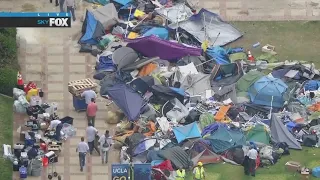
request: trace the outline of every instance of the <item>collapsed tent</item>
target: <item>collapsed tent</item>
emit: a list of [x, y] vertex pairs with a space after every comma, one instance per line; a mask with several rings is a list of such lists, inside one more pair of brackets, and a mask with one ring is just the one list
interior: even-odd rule
[[178, 167], [183, 167], [181, 168], [187, 169], [194, 165], [193, 164], [190, 158], [189, 158], [187, 153], [180, 147], [176, 146], [165, 150], [160, 150], [158, 154], [158, 156], [166, 160], [170, 160], [177, 170]]
[[262, 143], [268, 145], [270, 144], [270, 136], [266, 129], [264, 125], [256, 124], [256, 125], [252, 127], [245, 133], [247, 141], [256, 142]]
[[85, 19], [82, 26], [82, 34], [83, 34], [78, 43], [83, 44], [89, 44], [94, 45], [98, 44], [100, 38], [104, 35], [105, 35], [105, 30], [101, 22], [100, 22], [95, 18], [93, 13], [88, 10], [87, 9]]
[[240, 62], [236, 62], [234, 63], [224, 64], [222, 65], [216, 64], [213, 68], [212, 70], [210, 80], [211, 78], [211, 86], [214, 87], [221, 87], [232, 84], [236, 83], [242, 76], [243, 75], [243, 71], [242, 66]]
[[280, 118], [279, 115], [274, 113], [271, 117], [271, 128], [270, 126], [271, 134], [271, 140], [275, 143], [279, 143], [284, 142], [288, 144], [289, 148], [293, 149], [297, 149], [301, 150], [302, 148], [300, 144], [296, 139], [288, 130], [284, 124], [282, 123]]
[[151, 36], [144, 37], [133, 39], [127, 39], [128, 45], [127, 43], [127, 47], [130, 47], [135, 50], [139, 52], [144, 56], [149, 57], [158, 57], [164, 60], [173, 61], [171, 62], [177, 61], [183, 57], [190, 55], [193, 56], [200, 56], [201, 54], [201, 49], [199, 48], [185, 46], [181, 44], [174, 42], [163, 40], [155, 36], [151, 35]]
[[283, 107], [284, 101], [284, 95], [288, 87], [282, 80], [275, 78], [267, 76], [264, 76], [257, 81], [249, 88], [248, 93], [253, 104], [254, 103], [255, 104], [267, 106], [280, 108]]
[[197, 73], [199, 74], [186, 75], [188, 76], [181, 82], [181, 88], [185, 89], [186, 92], [191, 96], [202, 95], [204, 98], [206, 90], [210, 89], [210, 75], [205, 74], [201, 73]]
[[241, 145], [245, 145], [246, 141], [246, 139], [244, 135], [239, 129], [229, 128], [226, 126], [219, 126], [219, 128], [213, 132], [212, 132], [210, 136], [205, 137], [205, 139], [207, 139], [211, 141], [211, 146], [214, 152], [219, 153], [223, 152], [233, 147], [235, 147]]
[[249, 71], [249, 72], [245, 74], [237, 81], [236, 86], [237, 92], [248, 92], [249, 87], [262, 77], [265, 75], [259, 71]]
[[130, 121], [135, 121], [140, 115], [141, 111], [145, 104], [145, 103], [142, 97], [137, 93], [126, 85], [124, 84], [116, 84], [107, 89], [107, 94], [102, 94], [105, 95], [109, 95], [113, 102], [121, 109], [128, 119]]
[[179, 143], [187, 139], [194, 138], [202, 137], [198, 126], [197, 123], [192, 123], [184, 126], [176, 127], [173, 128], [173, 131], [178, 142]]
[[194, 165], [195, 165], [199, 162], [201, 162], [204, 164], [215, 164], [221, 162], [221, 160], [220, 156], [211, 151], [209, 146], [204, 142], [200, 140], [196, 140], [188, 151], [188, 155], [189, 154]]
[[[185, 30], [192, 35], [201, 43], [208, 39], [212, 44], [214, 41], [214, 46], [222, 46], [234, 41], [242, 37], [242, 34], [236, 29], [231, 25], [229, 23], [225, 22], [220, 18], [218, 14], [213, 13], [205, 9], [201, 9], [198, 13], [190, 17], [188, 20], [174, 24], [168, 26], [174, 29], [175, 29], [179, 27]], [[180, 15], [177, 12], [176, 16]]]

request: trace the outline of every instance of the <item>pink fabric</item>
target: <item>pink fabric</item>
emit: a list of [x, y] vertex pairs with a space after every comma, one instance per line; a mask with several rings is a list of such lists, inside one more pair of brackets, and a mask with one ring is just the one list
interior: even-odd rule
[[92, 102], [88, 104], [87, 109], [87, 115], [90, 116], [96, 116], [96, 113], [98, 109], [97, 106], [97, 104], [93, 102]]

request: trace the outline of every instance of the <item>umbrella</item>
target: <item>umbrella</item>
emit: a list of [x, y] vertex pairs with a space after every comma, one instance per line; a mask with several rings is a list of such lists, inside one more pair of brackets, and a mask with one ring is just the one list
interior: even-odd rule
[[256, 81], [251, 87], [250, 85], [248, 93], [252, 102], [252, 103], [260, 105], [277, 107], [281, 108], [283, 106], [284, 100], [283, 96], [286, 91], [288, 87], [281, 79], [274, 78], [272, 77], [265, 76]]

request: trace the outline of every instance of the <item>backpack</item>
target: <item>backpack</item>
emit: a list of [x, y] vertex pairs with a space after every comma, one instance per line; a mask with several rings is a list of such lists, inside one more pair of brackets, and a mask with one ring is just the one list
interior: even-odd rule
[[110, 146], [108, 142], [107, 143], [107, 138], [105, 138], [105, 141], [103, 145], [101, 146], [104, 148], [109, 148]]

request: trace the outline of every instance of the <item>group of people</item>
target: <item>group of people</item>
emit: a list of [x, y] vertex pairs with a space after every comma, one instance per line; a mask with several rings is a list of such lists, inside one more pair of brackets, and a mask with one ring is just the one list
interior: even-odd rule
[[[83, 167], [85, 166], [85, 161], [86, 157], [88, 154], [92, 155], [95, 148], [100, 155], [102, 161], [102, 165], [108, 162], [108, 153], [113, 143], [112, 138], [109, 133], [109, 130], [106, 130], [105, 133], [100, 136], [98, 134], [98, 130], [94, 127], [95, 125], [95, 120], [96, 114], [98, 110], [98, 107], [95, 101], [96, 97], [97, 99], [97, 94], [92, 90], [87, 90], [82, 93], [80, 96], [84, 98], [87, 105], [86, 115], [88, 122], [88, 126], [86, 129], [86, 134], [87, 142], [85, 142], [85, 138], [81, 136], [81, 141], [78, 145], [76, 151], [79, 153], [80, 171], [83, 171]], [[99, 145], [99, 147], [97, 147], [95, 142], [96, 142], [97, 139], [97, 145]]]
[[[75, 0], [55, 0], [55, 6], [59, 6], [60, 10], [60, 12], [65, 12], [64, 9], [64, 4], [66, 4], [67, 10], [67, 12], [71, 13], [73, 20], [74, 21], [76, 20], [75, 13], [75, 8], [76, 8], [75, 4]], [[50, 0], [50, 3], [52, 3], [52, 0]]]

